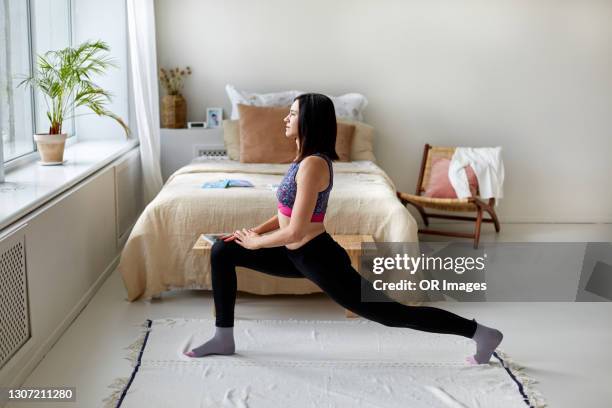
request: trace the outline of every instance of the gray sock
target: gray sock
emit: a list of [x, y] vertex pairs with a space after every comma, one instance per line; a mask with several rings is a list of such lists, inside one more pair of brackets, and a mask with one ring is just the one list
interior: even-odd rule
[[225, 355], [229, 355], [235, 353], [235, 346], [233, 334], [233, 327], [217, 327], [213, 337], [205, 343], [185, 354], [190, 357], [201, 357], [212, 354]]
[[477, 327], [473, 337], [471, 338], [477, 343], [476, 345], [477, 351], [473, 358], [478, 364], [484, 364], [488, 363], [494, 351], [501, 342], [503, 338], [503, 334], [498, 330], [476, 323]]

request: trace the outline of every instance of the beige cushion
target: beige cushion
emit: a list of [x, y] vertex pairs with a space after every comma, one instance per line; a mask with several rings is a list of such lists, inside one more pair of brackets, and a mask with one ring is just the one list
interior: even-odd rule
[[[373, 151], [373, 144], [374, 128], [364, 123], [342, 119], [338, 119], [338, 123], [354, 124], [355, 128], [351, 144], [350, 160], [365, 160], [376, 161]], [[229, 159], [236, 160], [240, 160], [240, 141], [239, 120], [223, 120], [224, 132], [224, 140]]]
[[225, 144], [225, 148], [229, 159], [234, 160], [240, 160], [240, 137], [239, 120], [223, 120], [223, 135]]
[[355, 127], [353, 124], [341, 123], [337, 123], [337, 131], [335, 148], [336, 152], [339, 157], [339, 161], [346, 162], [350, 162], [350, 156], [353, 138], [354, 137]]
[[351, 148], [351, 161], [362, 160], [368, 160], [376, 163], [376, 159], [373, 152], [373, 148], [374, 128], [371, 126], [362, 122], [348, 120], [346, 119], [337, 119], [338, 123], [355, 124], [355, 131], [353, 136], [353, 140]]
[[297, 148], [295, 140], [285, 136], [285, 124], [283, 120], [288, 115], [288, 107], [261, 107], [238, 104], [239, 115], [240, 151], [240, 162], [245, 163], [291, 163], [297, 155]]

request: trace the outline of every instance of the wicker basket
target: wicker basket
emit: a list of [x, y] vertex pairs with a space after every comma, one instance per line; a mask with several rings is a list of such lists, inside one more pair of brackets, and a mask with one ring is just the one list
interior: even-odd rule
[[186, 128], [187, 106], [186, 101], [182, 95], [167, 95], [162, 98], [161, 122], [162, 128]]

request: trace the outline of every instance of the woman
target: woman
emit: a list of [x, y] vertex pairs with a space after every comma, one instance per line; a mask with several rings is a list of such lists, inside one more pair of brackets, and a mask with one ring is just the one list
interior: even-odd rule
[[[216, 333], [209, 341], [185, 354], [191, 357], [200, 357], [212, 354], [233, 354], [235, 350], [233, 333], [235, 300], [237, 291], [236, 266], [246, 267], [276, 276], [310, 279], [341, 306], [361, 316], [390, 327], [405, 327], [429, 332], [453, 334], [475, 339], [478, 352], [466, 360], [473, 364], [487, 363], [503, 337], [501, 332], [439, 308], [408, 306], [395, 302], [362, 302], [360, 297], [363, 278], [352, 266], [348, 253], [326, 232], [323, 222], [329, 196], [333, 183], [332, 160], [338, 160], [335, 148], [337, 126], [333, 102], [322, 94], [303, 94], [295, 99], [286, 118], [286, 137], [295, 138], [298, 154], [278, 188], [278, 214], [256, 228], [239, 230], [215, 243], [211, 252], [212, 283], [216, 315]], [[363, 286], [374, 291], [370, 283]]]

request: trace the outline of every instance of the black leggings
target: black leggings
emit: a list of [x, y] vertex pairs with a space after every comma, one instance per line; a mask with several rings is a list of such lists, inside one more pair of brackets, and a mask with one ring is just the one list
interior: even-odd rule
[[376, 302], [361, 302], [362, 280], [367, 283], [364, 287], [374, 291], [371, 284], [352, 267], [348, 254], [327, 232], [323, 232], [296, 250], [291, 250], [283, 246], [253, 250], [247, 249], [232, 241], [228, 242], [218, 241], [212, 246], [211, 259], [213, 293], [216, 311], [216, 327], [233, 327], [237, 282], [235, 267], [242, 266], [276, 276], [294, 278], [307, 278], [320, 287], [326, 294], [343, 307], [361, 316], [390, 327], [405, 327], [429, 332], [453, 334], [472, 338], [476, 329], [476, 322], [442, 309], [424, 306], [408, 306], [394, 301]]

